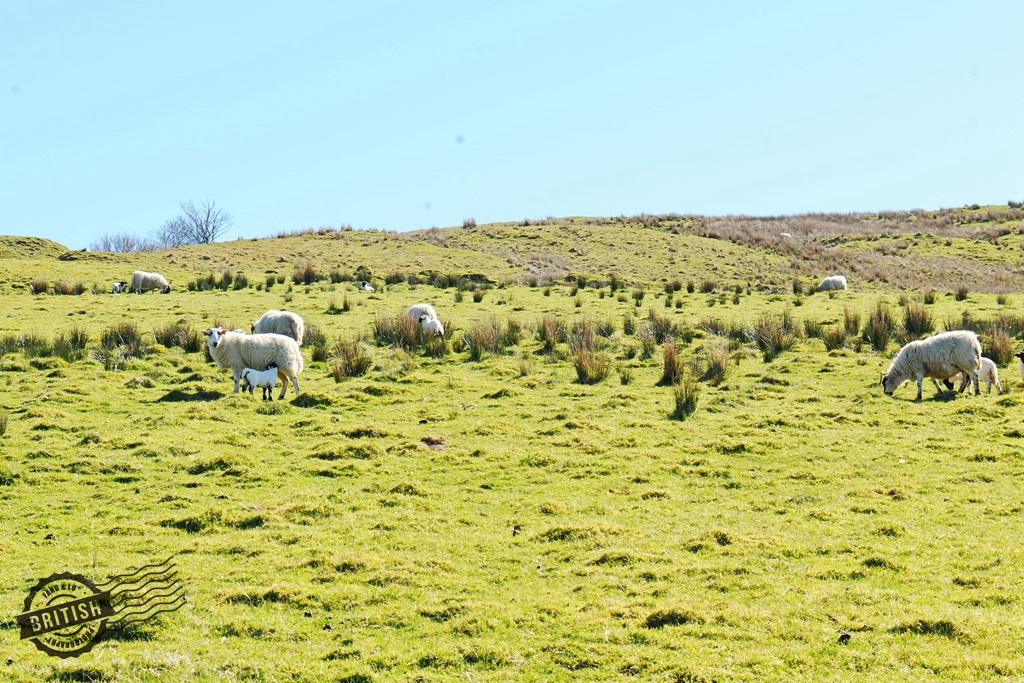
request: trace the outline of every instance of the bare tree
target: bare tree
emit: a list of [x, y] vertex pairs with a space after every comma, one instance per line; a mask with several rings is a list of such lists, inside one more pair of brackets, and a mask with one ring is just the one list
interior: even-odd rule
[[233, 222], [233, 215], [215, 207], [215, 202], [204, 202], [202, 206], [197, 207], [191, 201], [180, 204], [184, 216], [177, 219], [187, 238], [187, 243], [194, 244], [208, 244], [215, 241], [229, 230]]
[[160, 245], [152, 239], [138, 236], [132, 233], [105, 233], [89, 245], [90, 251], [98, 252], [129, 253], [154, 251], [159, 249]]
[[161, 249], [169, 249], [189, 244], [191, 243], [188, 233], [188, 228], [186, 220], [183, 216], [178, 216], [165, 222], [163, 226], [154, 231], [154, 240], [159, 244]]

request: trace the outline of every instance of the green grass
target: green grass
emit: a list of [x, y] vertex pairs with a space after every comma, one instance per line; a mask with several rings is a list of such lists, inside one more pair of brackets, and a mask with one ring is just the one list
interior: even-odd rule
[[[367, 294], [347, 282], [289, 286], [295, 263], [277, 262], [286, 248], [316, 261], [328, 273], [327, 247], [350, 249], [353, 262], [384, 273], [410, 268], [436, 249], [438, 271], [518, 278], [509, 260], [464, 257], [477, 232], [491, 230], [512, 254], [540, 253], [532, 225], [453, 229], [448, 248], [377, 233], [306, 236], [209, 246], [211, 265], [196, 250], [71, 261], [4, 258], [0, 339], [17, 334], [0, 360], [0, 506], [2, 510], [0, 608], [6, 616], [5, 677], [11, 680], [364, 680], [750, 680], [1009, 680], [1023, 675], [1020, 492], [1024, 397], [1013, 365], [1002, 369], [1002, 397], [926, 393], [919, 405], [910, 386], [886, 398], [878, 382], [899, 342], [878, 356], [867, 343], [828, 351], [821, 339], [805, 336], [805, 320], [838, 331], [847, 309], [866, 321], [880, 299], [899, 312], [898, 294], [879, 283], [831, 297], [812, 293], [794, 308], [788, 260], [763, 267], [778, 288], [745, 292], [734, 305], [732, 285], [749, 252], [731, 242], [643, 228], [645, 236], [601, 234], [619, 249], [654, 248], [656, 238], [698, 240], [721, 259], [721, 270], [673, 272], [667, 256], [654, 256], [641, 308], [588, 287], [496, 286], [477, 302], [428, 285], [392, 284]], [[75, 571], [96, 580], [175, 555], [190, 601], [185, 609], [109, 637], [76, 661], [57, 662], [17, 639], [14, 618], [33, 583], [54, 572]], [[289, 308], [320, 328], [332, 351], [339, 340], [367, 356], [360, 375], [334, 378], [335, 355], [314, 362], [307, 348], [302, 398], [270, 403], [231, 393], [230, 376], [197, 352], [164, 343], [213, 325], [243, 328], [269, 308]], [[271, 288], [136, 295], [34, 296], [15, 284], [36, 276], [97, 284], [153, 264], [180, 267], [179, 282], [230, 268], [263, 285], [262, 270], [275, 270], [290, 279]], [[421, 301], [433, 303], [446, 324], [445, 353], [373, 345], [373, 321]], [[703, 377], [694, 411], [679, 419], [674, 385], [658, 386], [665, 369], [664, 344], [645, 358], [637, 334], [650, 323], [649, 309], [672, 327], [684, 378]], [[109, 372], [92, 356], [104, 332], [121, 323], [135, 324], [148, 351]], [[966, 302], [941, 294], [927, 310], [939, 328], [968, 310], [975, 319], [994, 319], [1001, 309], [994, 295], [973, 288]], [[793, 344], [766, 356], [743, 327], [791, 317]], [[88, 341], [82, 357], [27, 354], [14, 343], [24, 334], [52, 342], [58, 334]], [[608, 365], [603, 381], [581, 383], [569, 343], [589, 345]], [[485, 326], [502, 340], [473, 359], [464, 337]], [[571, 246], [601, 267], [601, 243], [578, 227]], [[699, 283], [694, 292], [674, 291], [679, 307], [665, 308], [661, 278]], [[542, 342], [543, 317], [562, 321], [565, 334]], [[623, 255], [618, 273], [632, 283], [645, 272]], [[343, 295], [353, 304], [343, 316], [328, 310]], [[385, 255], [407, 260], [390, 270], [376, 265]], [[716, 293], [700, 293], [699, 282], [717, 280]], [[626, 316], [635, 316], [635, 335], [621, 330]]]

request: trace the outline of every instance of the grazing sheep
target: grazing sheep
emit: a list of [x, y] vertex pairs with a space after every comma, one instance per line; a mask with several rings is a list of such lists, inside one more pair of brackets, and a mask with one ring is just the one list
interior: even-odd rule
[[440, 320], [436, 319], [421, 319], [420, 321], [422, 328], [423, 334], [432, 334], [438, 337], [444, 337], [444, 328]]
[[278, 375], [276, 364], [271, 363], [265, 371], [258, 371], [248, 367], [244, 369], [241, 374], [243, 394], [247, 391], [252, 395], [255, 387], [261, 387], [263, 391], [263, 400], [268, 400], [273, 401], [273, 390], [277, 383]]
[[915, 401], [921, 401], [923, 380], [926, 376], [936, 380], [946, 380], [961, 372], [965, 373], [973, 383], [976, 395], [980, 394], [978, 377], [981, 361], [981, 348], [976, 334], [965, 329], [938, 334], [926, 339], [909, 342], [898, 353], [886, 373], [882, 375], [882, 384], [884, 393], [891, 396], [903, 384], [916, 379], [918, 389]]
[[366, 281], [361, 281], [359, 285], [360, 290], [366, 292], [375, 292], [375, 288]]
[[[979, 380], [985, 379], [987, 387], [986, 393], [990, 394], [993, 384], [996, 386], [998, 394], [1002, 395], [1003, 391], [999, 381], [997, 367], [994, 361], [986, 357], [980, 358], [980, 369], [978, 374]], [[956, 381], [961, 381], [959, 392], [963, 392], [969, 381], [966, 375], [961, 372], [944, 381], [948, 389], [952, 389]]]
[[284, 399], [290, 379], [294, 387], [296, 396], [301, 393], [297, 379], [304, 367], [304, 361], [299, 347], [296, 341], [290, 337], [278, 334], [259, 334], [249, 335], [234, 333], [218, 327], [204, 330], [210, 354], [220, 368], [231, 368], [234, 382], [234, 393], [238, 394], [240, 376], [245, 368], [266, 369], [272, 364], [277, 365], [277, 373], [283, 384], [279, 399]]
[[304, 323], [302, 318], [295, 313], [288, 311], [268, 310], [260, 319], [252, 323], [251, 328], [253, 334], [276, 333], [291, 337], [301, 346], [304, 333]]
[[126, 290], [128, 283], [124, 281], [117, 281], [112, 284], [111, 292], [119, 294], [124, 292]]
[[832, 275], [824, 278], [819, 284], [817, 289], [820, 291], [847, 290], [847, 281], [844, 275]]
[[791, 234], [787, 232], [783, 232], [779, 234], [779, 238], [782, 239], [788, 239], [793, 238]]
[[170, 287], [166, 279], [160, 274], [138, 270], [133, 273], [131, 283], [131, 291], [141, 294], [145, 291], [158, 290], [165, 294], [170, 292]]

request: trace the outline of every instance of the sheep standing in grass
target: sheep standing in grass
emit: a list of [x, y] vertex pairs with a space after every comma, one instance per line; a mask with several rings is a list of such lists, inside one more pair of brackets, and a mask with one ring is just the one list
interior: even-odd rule
[[440, 320], [436, 319], [425, 319], [420, 321], [423, 333], [426, 335], [433, 335], [439, 337], [444, 337], [444, 328]]
[[420, 324], [424, 334], [431, 334], [439, 336], [444, 336], [444, 329], [438, 318], [436, 311], [431, 305], [422, 303], [412, 306], [406, 310], [404, 316], [409, 319], [414, 320]]
[[881, 376], [884, 393], [891, 396], [903, 384], [916, 379], [918, 389], [915, 401], [921, 401], [923, 378], [929, 377], [935, 380], [947, 380], [961, 372], [965, 373], [973, 383], [976, 396], [980, 393], [978, 377], [981, 361], [981, 348], [976, 334], [965, 329], [938, 334], [923, 340], [912, 341], [903, 347], [892, 362], [887, 372]]
[[128, 283], [124, 281], [118, 281], [113, 283], [111, 291], [118, 294], [123, 293], [127, 287]]
[[247, 391], [252, 395], [255, 387], [261, 387], [263, 392], [262, 400], [268, 400], [273, 401], [273, 390], [277, 383], [278, 375], [276, 364], [271, 363], [265, 371], [259, 371], [247, 367], [241, 372], [242, 388], [243, 394]]
[[[993, 384], [996, 386], [998, 394], [1002, 395], [1003, 391], [999, 381], [997, 367], [994, 361], [986, 357], [982, 357], [980, 361], [979, 380], [983, 379], [986, 383], [987, 387], [986, 393], [990, 394]], [[963, 392], [969, 381], [967, 376], [961, 372], [945, 381], [946, 387], [951, 390], [957, 380], [961, 382], [959, 392]]]
[[219, 327], [204, 330], [210, 354], [220, 368], [231, 368], [234, 382], [234, 393], [238, 393], [241, 373], [247, 368], [258, 369], [266, 369], [272, 364], [277, 365], [277, 373], [283, 384], [278, 400], [283, 400], [287, 390], [289, 379], [293, 383], [296, 395], [301, 393], [297, 379], [304, 367], [304, 361], [298, 343], [290, 337], [278, 334], [258, 334], [248, 335], [235, 333]]
[[253, 334], [275, 333], [289, 336], [301, 346], [304, 333], [304, 320], [295, 313], [288, 311], [268, 310], [261, 318], [250, 325]]
[[158, 290], [165, 294], [170, 292], [170, 287], [168, 282], [161, 274], [138, 270], [133, 273], [131, 283], [131, 291], [141, 294], [146, 291], [154, 290]]
[[823, 278], [823, 279], [818, 286], [818, 291], [824, 291], [847, 290], [847, 281], [844, 275], [834, 275]]

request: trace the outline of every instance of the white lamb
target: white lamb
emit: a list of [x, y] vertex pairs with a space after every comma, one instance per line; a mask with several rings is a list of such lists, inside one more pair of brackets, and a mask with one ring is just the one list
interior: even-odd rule
[[[987, 388], [986, 393], [990, 394], [993, 384], [996, 386], [998, 394], [1002, 395], [1003, 391], [1001, 385], [998, 379], [998, 371], [995, 362], [986, 357], [981, 357], [980, 362], [979, 379], [986, 381]], [[962, 371], [945, 381], [947, 389], [952, 389], [957, 381], [961, 381], [959, 392], [963, 392], [969, 381], [966, 375]]]
[[128, 283], [124, 281], [117, 281], [112, 284], [112, 293], [122, 293], [126, 290]]
[[242, 388], [243, 394], [247, 391], [252, 395], [255, 387], [261, 387], [263, 392], [263, 400], [268, 400], [273, 401], [273, 390], [277, 383], [278, 375], [276, 364], [270, 364], [265, 371], [259, 371], [247, 367], [241, 372]]
[[283, 384], [279, 399], [283, 399], [286, 393], [289, 379], [293, 383], [296, 395], [301, 393], [298, 381], [298, 376], [304, 368], [304, 361], [299, 347], [296, 341], [290, 337], [278, 334], [259, 334], [249, 335], [234, 333], [218, 327], [204, 330], [210, 354], [220, 368], [231, 368], [234, 382], [234, 393], [238, 393], [241, 374], [245, 368], [267, 368], [272, 364], [277, 365], [277, 373]]
[[965, 330], [943, 332], [926, 339], [909, 342], [903, 347], [892, 362], [887, 372], [881, 376], [884, 393], [891, 396], [903, 384], [916, 379], [918, 389], [915, 401], [921, 401], [923, 380], [926, 376], [936, 380], [946, 380], [961, 372], [965, 373], [973, 383], [976, 396], [980, 393], [978, 377], [981, 361], [981, 348], [976, 333]]
[[779, 234], [779, 238], [782, 239], [791, 239], [792, 237], [793, 236], [789, 233], [787, 232], [783, 232]]
[[304, 320], [295, 313], [288, 311], [268, 310], [261, 318], [250, 325], [253, 334], [275, 333], [291, 337], [301, 346], [304, 333]]
[[145, 291], [158, 290], [164, 293], [170, 293], [170, 288], [169, 283], [161, 274], [138, 270], [133, 273], [131, 283], [131, 291], [141, 294]]
[[359, 285], [360, 290], [366, 292], [375, 292], [375, 288], [366, 281], [361, 281]]
[[820, 291], [847, 290], [847, 281], [844, 275], [832, 275], [824, 278], [819, 284], [817, 289]]
[[440, 320], [436, 319], [421, 320], [422, 332], [427, 335], [433, 334], [438, 337], [444, 337], [444, 328]]

